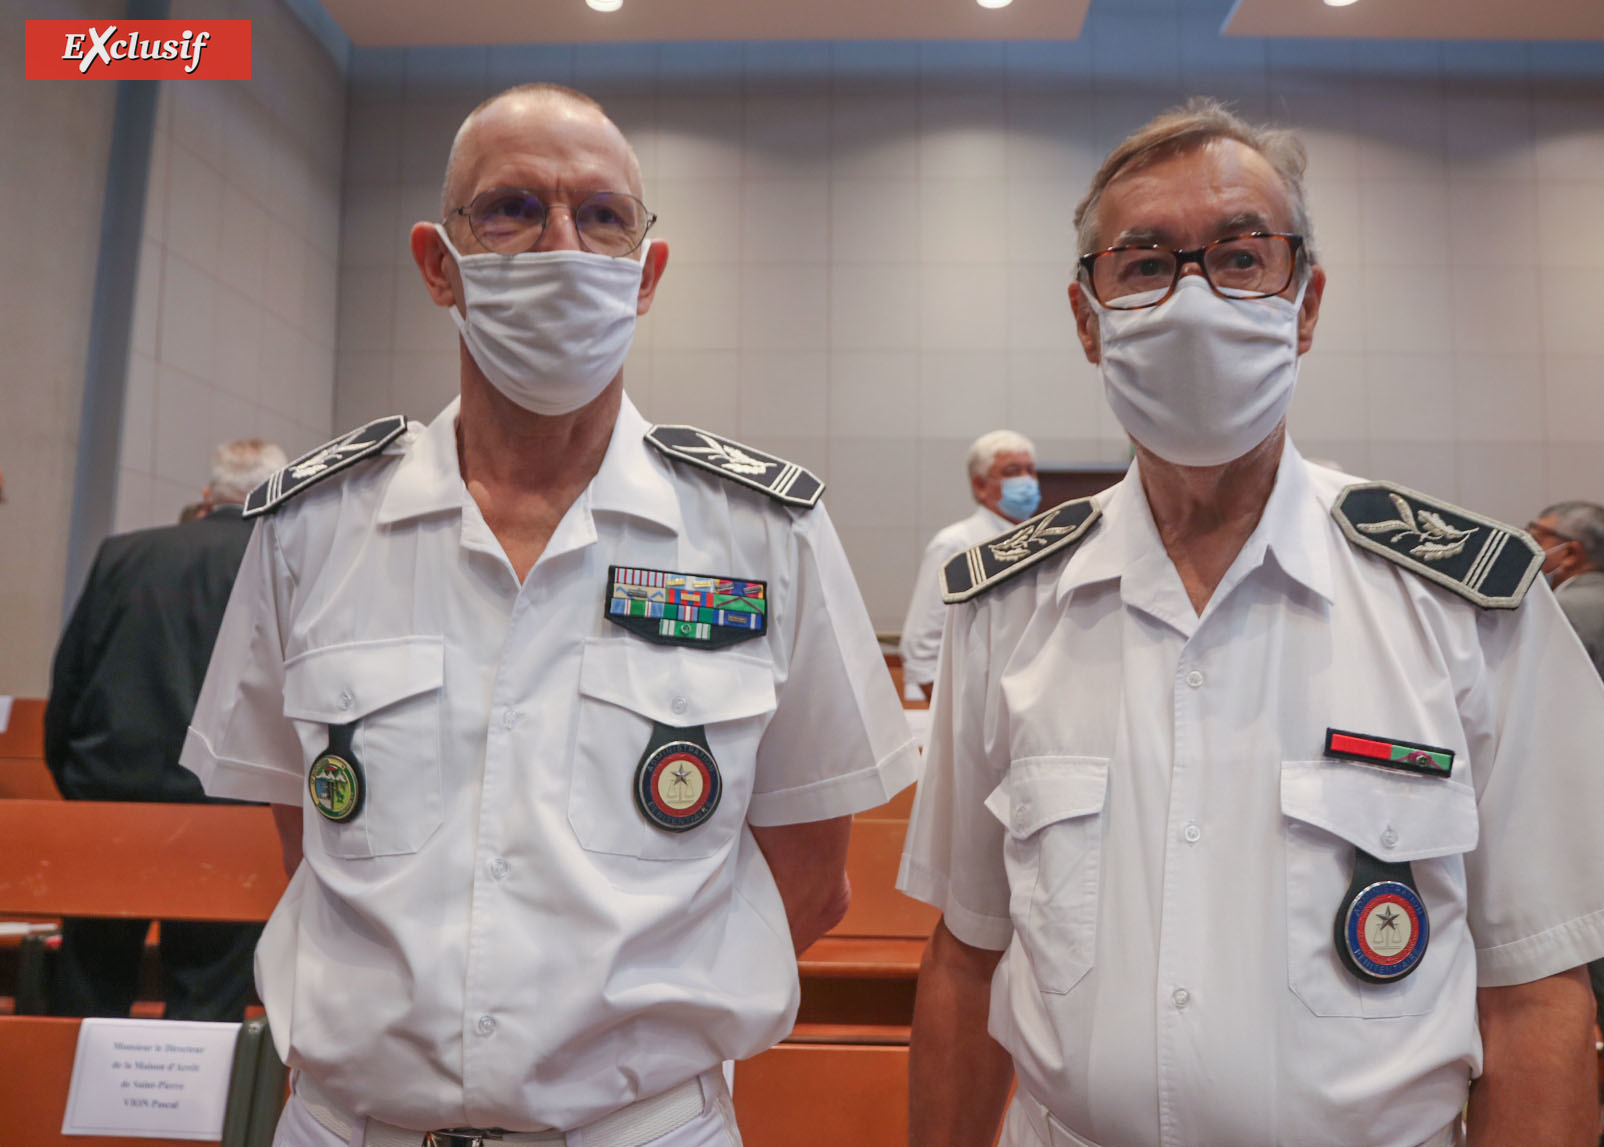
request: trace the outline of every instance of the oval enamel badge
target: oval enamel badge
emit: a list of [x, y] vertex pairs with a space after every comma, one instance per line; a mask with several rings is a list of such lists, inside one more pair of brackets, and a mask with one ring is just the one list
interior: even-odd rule
[[322, 816], [331, 821], [342, 823], [352, 820], [361, 809], [364, 796], [364, 779], [360, 764], [353, 757], [349, 759], [327, 750], [315, 760], [308, 774], [308, 788], [313, 805]]
[[657, 827], [673, 832], [687, 831], [706, 821], [717, 808], [721, 795], [721, 778], [714, 758], [705, 747], [690, 741], [675, 739], [646, 754], [637, 769], [635, 785], [637, 803], [644, 815]]
[[1358, 977], [1374, 983], [1393, 982], [1407, 976], [1419, 966], [1429, 942], [1429, 922], [1424, 903], [1414, 889], [1404, 882], [1388, 880], [1369, 884], [1348, 905], [1342, 933], [1345, 962]]

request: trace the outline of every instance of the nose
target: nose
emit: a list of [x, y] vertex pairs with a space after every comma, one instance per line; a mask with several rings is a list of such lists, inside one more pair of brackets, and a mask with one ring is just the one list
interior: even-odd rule
[[547, 205], [545, 222], [537, 241], [529, 250], [536, 251], [583, 250], [571, 207], [564, 203]]

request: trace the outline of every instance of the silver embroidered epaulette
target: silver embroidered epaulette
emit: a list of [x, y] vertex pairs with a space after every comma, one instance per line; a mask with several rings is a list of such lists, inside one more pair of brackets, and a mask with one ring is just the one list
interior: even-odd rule
[[758, 491], [783, 504], [809, 509], [817, 503], [824, 489], [823, 481], [806, 469], [758, 450], [694, 427], [682, 425], [657, 425], [646, 433], [646, 442], [673, 459], [691, 464]]
[[1409, 488], [1386, 482], [1367, 482], [1349, 486], [1340, 493], [1331, 513], [1351, 543], [1396, 563], [1485, 608], [1512, 609], [1519, 605], [1545, 560], [1541, 547], [1524, 531], [1428, 497]]
[[974, 546], [948, 560], [941, 572], [944, 603], [951, 604], [966, 601], [1051, 556], [1068, 550], [1082, 539], [1102, 513], [1092, 498], [1063, 503], [1017, 525], [1013, 529]]
[[376, 454], [405, 432], [408, 423], [404, 416], [395, 415], [376, 419], [305, 454], [271, 476], [248, 495], [242, 517], [249, 518], [270, 512], [298, 493], [365, 458]]

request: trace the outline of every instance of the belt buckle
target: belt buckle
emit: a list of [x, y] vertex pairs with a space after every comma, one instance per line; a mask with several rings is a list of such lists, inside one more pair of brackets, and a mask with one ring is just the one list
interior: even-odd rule
[[487, 1143], [500, 1142], [504, 1134], [498, 1129], [454, 1128], [427, 1132], [423, 1142], [425, 1147], [483, 1147]]

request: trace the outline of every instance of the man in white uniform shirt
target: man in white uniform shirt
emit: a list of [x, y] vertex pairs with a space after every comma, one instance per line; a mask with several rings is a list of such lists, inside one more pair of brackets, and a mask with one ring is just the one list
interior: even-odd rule
[[1459, 1141], [1464, 1106], [1471, 1144], [1580, 1145], [1597, 1139], [1591, 1002], [1582, 964], [1604, 953], [1603, 691], [1537, 571], [1542, 554], [1525, 534], [1396, 486], [1357, 481], [1303, 461], [1284, 431], [1299, 356], [1310, 348], [1326, 278], [1312, 253], [1297, 140], [1250, 126], [1208, 100], [1153, 121], [1108, 157], [1076, 215], [1083, 260], [1070, 292], [1080, 337], [1138, 454], [1128, 478], [1096, 500], [1066, 503], [950, 561], [943, 574], [951, 607], [926, 766], [911, 824], [899, 886], [943, 910], [920, 977], [912, 1041], [911, 1143], [989, 1145], [1013, 1072], [1018, 1077], [1003, 1144], [1122, 1147], [1435, 1147]]
[[952, 556], [1034, 514], [1041, 503], [1034, 447], [1028, 438], [1012, 430], [998, 429], [976, 438], [967, 452], [967, 473], [976, 508], [971, 515], [938, 531], [924, 551], [902, 631], [899, 649], [902, 664], [905, 700], [929, 699], [935, 675], [946, 609], [941, 599], [940, 569]]
[[480, 1142], [675, 1147], [739, 1142], [719, 1063], [759, 1053], [789, 1031], [799, 996], [794, 956], [844, 913], [850, 814], [882, 802], [912, 779], [917, 758], [838, 539], [806, 470], [690, 427], [649, 427], [622, 390], [622, 365], [637, 314], [646, 314], [667, 266], [667, 244], [648, 241], [639, 170], [626, 140], [595, 103], [566, 89], [535, 85], [503, 93], [468, 116], [451, 150], [440, 222], [415, 225], [410, 244], [427, 290], [460, 327], [460, 395], [427, 426], [382, 418], [293, 463], [250, 497], [258, 520], [182, 757], [213, 794], [274, 802], [289, 861], [305, 853], [258, 949], [257, 978], [278, 1047], [298, 1076], [275, 1142], [282, 1147]]

